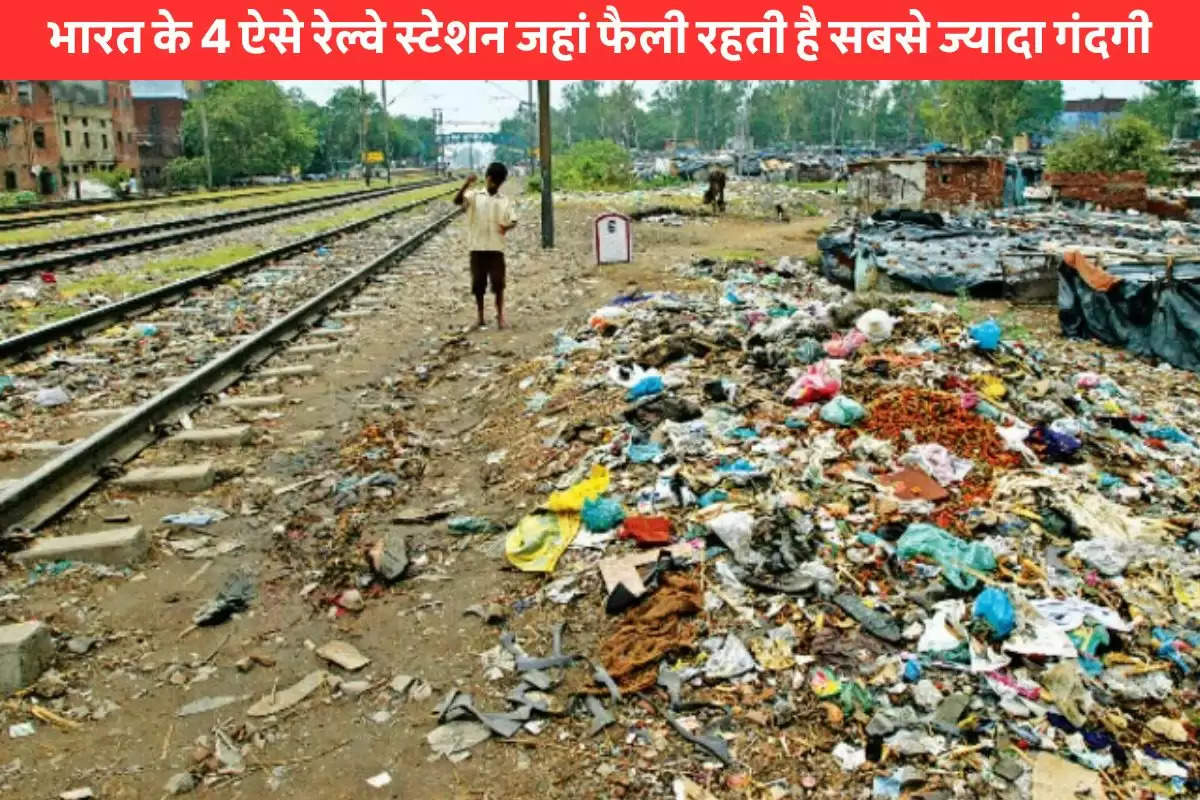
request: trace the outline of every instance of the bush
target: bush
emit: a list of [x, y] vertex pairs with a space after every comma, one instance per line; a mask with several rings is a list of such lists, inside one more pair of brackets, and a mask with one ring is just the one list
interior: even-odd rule
[[168, 163], [165, 169], [165, 181], [167, 189], [179, 189], [199, 187], [205, 185], [206, 175], [205, 164], [203, 158], [197, 157], [179, 157]]
[[631, 159], [627, 150], [611, 140], [594, 140], [576, 143], [562, 155], [553, 166], [552, 177], [554, 188], [577, 191], [596, 190], [618, 191], [631, 188], [635, 182]]
[[638, 189], [655, 189], [679, 186], [685, 183], [684, 179], [677, 175], [656, 175], [647, 179], [640, 179], [637, 183]]
[[0, 208], [6, 208], [31, 205], [36, 202], [38, 198], [36, 193], [28, 190], [24, 190], [17, 192], [8, 192], [0, 193]]
[[97, 171], [86, 174], [85, 178], [104, 184], [115, 193], [121, 193], [123, 185], [131, 177], [132, 173], [130, 169], [125, 167], [121, 167], [110, 171]]
[[1164, 139], [1151, 123], [1137, 117], [1124, 115], [1103, 128], [1085, 129], [1057, 143], [1047, 152], [1045, 164], [1047, 172], [1094, 172], [1113, 173], [1127, 171], [1145, 172], [1150, 183], [1162, 183], [1168, 178], [1170, 161], [1162, 150]]

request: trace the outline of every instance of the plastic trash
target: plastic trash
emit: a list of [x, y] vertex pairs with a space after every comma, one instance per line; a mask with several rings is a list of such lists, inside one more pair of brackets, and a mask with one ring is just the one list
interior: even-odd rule
[[852, 426], [866, 417], [866, 411], [864, 407], [853, 399], [843, 395], [838, 395], [823, 406], [820, 413], [821, 420], [844, 427]]
[[739, 563], [746, 563], [752, 559], [749, 543], [753, 532], [754, 518], [750, 513], [741, 511], [732, 511], [721, 514], [707, 522], [707, 528], [728, 548]]
[[508, 535], [505, 542], [505, 553], [510, 563], [522, 571], [533, 572], [553, 572], [560, 557], [574, 539], [580, 528], [580, 516], [574, 513], [534, 514], [524, 517]]
[[864, 335], [872, 344], [878, 344], [889, 340], [893, 333], [896, 321], [884, 309], [872, 309], [861, 315], [855, 323], [855, 328]]
[[785, 399], [790, 400], [799, 405], [828, 400], [837, 395], [841, 387], [841, 382], [828, 363], [823, 360], [810, 366], [805, 373], [797, 379], [785, 394]]
[[191, 509], [187, 512], [166, 515], [160, 521], [165, 524], [192, 527], [202, 527], [226, 519], [229, 515], [217, 509], [200, 507]]
[[581, 512], [585, 500], [597, 498], [608, 489], [610, 481], [610, 473], [606, 466], [598, 464], [592, 467], [589, 477], [564, 490], [552, 493], [547, 501], [546, 506], [550, 511], [559, 512]]
[[498, 526], [486, 518], [471, 516], [459, 516], [448, 519], [447, 526], [451, 533], [462, 534], [475, 534], [491, 532], [498, 530]]
[[34, 397], [34, 402], [38, 405], [46, 408], [55, 407], [69, 403], [72, 400], [65, 390], [60, 387], [51, 387], [38, 390]]
[[664, 389], [664, 385], [662, 377], [658, 375], [648, 375], [640, 380], [627, 391], [626, 398], [629, 402], [641, 398], [661, 393]]
[[698, 505], [703, 508], [716, 503], [725, 501], [729, 498], [729, 494], [725, 491], [720, 489], [712, 489], [701, 495], [698, 500]]
[[797, 343], [794, 353], [796, 360], [803, 364], [813, 364], [821, 360], [825, 354], [821, 343], [814, 339], [810, 338], [804, 338]]
[[973, 616], [984, 621], [992, 631], [992, 638], [997, 640], [1006, 638], [1011, 632], [1015, 625], [1014, 609], [1011, 600], [1006, 592], [996, 587], [986, 587], [976, 598], [973, 610]]
[[634, 516], [625, 519], [620, 538], [632, 539], [643, 545], [669, 544], [671, 540], [671, 520], [663, 517]]
[[932, 558], [942, 567], [944, 578], [956, 588], [966, 591], [972, 590], [978, 582], [978, 578], [966, 570], [981, 572], [994, 570], [996, 566], [995, 556], [991, 549], [979, 542], [966, 542], [933, 525], [926, 523], [912, 523], [897, 542], [897, 557], [903, 561], [922, 554]]
[[614, 529], [626, 518], [621, 504], [611, 499], [601, 498], [584, 500], [581, 515], [582, 523], [590, 531], [601, 533]]
[[1045, 460], [1052, 462], [1066, 461], [1072, 458], [1082, 446], [1082, 442], [1077, 438], [1068, 434], [1058, 432], [1048, 425], [1040, 424], [1030, 431], [1027, 442], [1042, 445], [1045, 449]]
[[217, 595], [194, 614], [192, 621], [196, 626], [204, 626], [220, 624], [228, 619], [235, 613], [246, 609], [253, 598], [255, 593], [253, 581], [249, 575], [241, 572], [235, 572], [226, 582]]
[[631, 444], [626, 450], [626, 454], [630, 461], [634, 463], [646, 463], [655, 461], [663, 455], [663, 449], [659, 444], [651, 442], [646, 444]]
[[861, 346], [867, 342], [867, 337], [857, 329], [853, 329], [843, 336], [835, 334], [829, 341], [824, 344], [824, 350], [831, 357], [838, 359], [846, 359], [853, 355]]
[[602, 330], [611, 327], [619, 327], [629, 315], [629, 311], [625, 308], [618, 306], [606, 306], [596, 310], [589, 319], [589, 324], [593, 329]]
[[986, 351], [993, 351], [998, 349], [1002, 334], [1002, 329], [994, 319], [990, 318], [985, 321], [972, 326], [968, 330], [969, 334], [979, 348]]

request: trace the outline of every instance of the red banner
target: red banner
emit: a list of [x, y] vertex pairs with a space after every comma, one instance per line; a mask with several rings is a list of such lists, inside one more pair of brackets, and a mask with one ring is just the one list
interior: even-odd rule
[[1005, 4], [965, 4], [948, 0], [842, 3], [666, 3], [651, 1], [498, 4], [479, 2], [374, 5], [349, 2], [251, 5], [223, 0], [200, 3], [115, 1], [99, 4], [66, 0], [36, 8], [29, 2], [8, 3], [0, 30], [0, 75], [49, 79], [164, 77], [199, 79], [291, 78], [296, 79], [420, 78], [561, 79], [1016, 79], [1183, 79], [1196, 77], [1193, 4], [1176, 0], [1075, 2], [1015, 0]]

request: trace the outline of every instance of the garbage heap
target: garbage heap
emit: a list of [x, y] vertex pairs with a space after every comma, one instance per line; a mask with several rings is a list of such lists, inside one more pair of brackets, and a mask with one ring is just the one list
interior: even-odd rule
[[[784, 260], [778, 266], [702, 262], [691, 267], [713, 290], [687, 295], [632, 293], [596, 311], [585, 330], [557, 335], [554, 354], [521, 380], [531, 435], [547, 455], [574, 454], [537, 509], [506, 534], [504, 558], [517, 569], [550, 577], [515, 609], [556, 618], [549, 655], [535, 632], [505, 633], [486, 659], [494, 679], [514, 686], [504, 708], [485, 712], [457, 691], [443, 700], [433, 743], [455, 756], [454, 744], [543, 729], [546, 715], [574, 712], [596, 742], [597, 765], [619, 752], [623, 779], [640, 796], [706, 797], [723, 786], [748, 797], [801, 797], [813, 790], [841, 797], [1106, 797], [1195, 796], [1200, 792], [1196, 648], [1200, 646], [1200, 538], [1195, 511], [1198, 402], [1158, 393], [1165, 372], [1116, 361], [1107, 372], [1075, 342], [1011, 342], [994, 319], [971, 325], [938, 304], [877, 307]], [[676, 774], [636, 768], [647, 752]], [[521, 463], [521, 434], [510, 430], [510, 462]]]

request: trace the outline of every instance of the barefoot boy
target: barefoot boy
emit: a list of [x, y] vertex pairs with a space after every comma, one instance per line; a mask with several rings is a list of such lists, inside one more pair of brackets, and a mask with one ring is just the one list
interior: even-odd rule
[[484, 328], [484, 296], [489, 283], [495, 298], [498, 328], [504, 328], [503, 295], [505, 286], [506, 268], [504, 253], [506, 233], [516, 225], [512, 201], [498, 192], [508, 175], [504, 163], [494, 162], [488, 166], [485, 175], [485, 192], [468, 190], [477, 180], [475, 175], [469, 176], [454, 198], [454, 202], [466, 209], [467, 240], [470, 257], [472, 292], [475, 296], [478, 315], [477, 325]]

